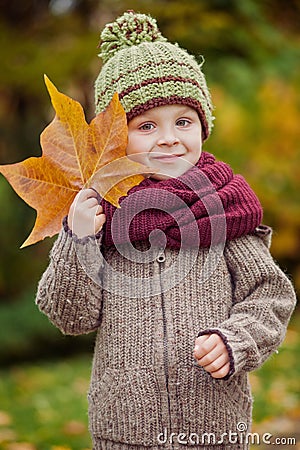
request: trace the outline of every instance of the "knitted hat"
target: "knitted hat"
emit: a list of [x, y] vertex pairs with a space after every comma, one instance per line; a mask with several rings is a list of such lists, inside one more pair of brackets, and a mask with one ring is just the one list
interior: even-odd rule
[[190, 106], [198, 112], [202, 125], [202, 137], [203, 141], [209, 137], [213, 126], [212, 105], [204, 75], [201, 70], [202, 62], [198, 64], [194, 57], [176, 44], [170, 44], [160, 32], [154, 19], [148, 15], [138, 14], [132, 11], [127, 11], [113, 23], [107, 24], [101, 34], [100, 47], [101, 51], [99, 55], [102, 59], [104, 64], [95, 84], [95, 91], [96, 113], [103, 111], [109, 103], [114, 93], [118, 92], [120, 100], [129, 120], [151, 108], [169, 104], [182, 104]]

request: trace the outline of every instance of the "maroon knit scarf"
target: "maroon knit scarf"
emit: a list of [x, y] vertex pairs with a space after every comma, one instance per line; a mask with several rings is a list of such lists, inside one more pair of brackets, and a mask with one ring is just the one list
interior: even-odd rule
[[148, 240], [150, 233], [154, 230], [162, 230], [166, 237], [159, 233], [153, 233], [150, 238], [152, 244], [162, 245], [166, 243], [167, 247], [173, 248], [188, 247], [208, 247], [212, 244], [218, 244], [251, 233], [261, 223], [262, 215], [262, 209], [258, 199], [250, 187], [242, 176], [233, 174], [232, 169], [223, 162], [216, 161], [214, 156], [203, 151], [197, 164], [180, 177], [159, 181], [148, 178], [130, 190], [127, 196], [120, 200], [121, 208], [117, 209], [106, 201], [102, 200], [103, 209], [106, 216], [106, 223], [104, 227], [104, 245], [109, 246], [132, 242]]

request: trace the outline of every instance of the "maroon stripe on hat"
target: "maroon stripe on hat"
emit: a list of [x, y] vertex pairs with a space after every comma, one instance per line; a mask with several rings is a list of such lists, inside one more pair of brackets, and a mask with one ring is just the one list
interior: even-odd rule
[[[146, 67], [149, 67], [154, 66], [159, 67], [160, 65], [164, 65], [167, 63], [171, 65], [176, 65], [181, 67], [185, 67], [194, 72], [196, 76], [203, 75], [200, 69], [198, 70], [194, 67], [188, 63], [180, 62], [179, 61], [174, 59], [166, 60], [162, 60], [158, 62], [156, 61], [149, 61], [139, 66], [134, 69], [130, 69], [121, 73], [117, 78], [111, 80], [110, 84], [101, 92], [99, 94], [99, 98], [102, 98], [105, 94], [107, 90], [107, 89], [110, 85], [111, 87], [129, 74], [132, 74], [137, 72]], [[206, 96], [203, 93], [204, 97]]]
[[189, 83], [197, 87], [201, 90], [202, 94], [204, 95], [200, 85], [199, 84], [196, 80], [180, 77], [170, 75], [168, 76], [160, 77], [143, 80], [140, 83], [130, 86], [126, 89], [120, 92], [119, 93], [119, 98], [121, 99], [133, 92], [140, 89], [142, 87], [153, 84], [159, 84], [172, 81], [174, 82]]
[[129, 111], [126, 115], [128, 121], [152, 108], [167, 105], [177, 104], [181, 104], [189, 106], [195, 109], [199, 116], [202, 126], [202, 137], [203, 141], [208, 138], [209, 132], [208, 124], [200, 102], [192, 98], [188, 97], [182, 97], [174, 95], [169, 97], [157, 97], [150, 100], [142, 104], [136, 106]]

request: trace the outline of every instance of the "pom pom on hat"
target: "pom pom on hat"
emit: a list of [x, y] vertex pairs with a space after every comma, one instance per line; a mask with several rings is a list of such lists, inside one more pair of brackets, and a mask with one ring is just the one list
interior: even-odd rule
[[128, 47], [138, 45], [144, 42], [167, 41], [167, 39], [163, 37], [157, 26], [156, 20], [151, 17], [144, 14], [138, 14], [131, 10], [126, 12], [114, 22], [107, 24], [101, 34], [100, 47], [101, 51], [99, 55], [105, 63], [118, 51]]
[[95, 84], [95, 92], [96, 114], [102, 111], [106, 108], [115, 92], [118, 92], [121, 103], [127, 115], [128, 121], [152, 108], [170, 104], [183, 104], [194, 108], [197, 112], [201, 121], [203, 142], [209, 137], [213, 126], [212, 104], [210, 95], [202, 69], [203, 59], [200, 63], [184, 49], [175, 44], [170, 43], [161, 33], [158, 28], [155, 19], [148, 15], [127, 11], [114, 22], [107, 24], [101, 34], [100, 49], [100, 56], [104, 63]]

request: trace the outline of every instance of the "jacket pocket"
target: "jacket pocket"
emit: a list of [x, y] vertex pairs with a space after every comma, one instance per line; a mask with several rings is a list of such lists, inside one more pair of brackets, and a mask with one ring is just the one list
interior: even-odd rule
[[210, 374], [206, 373], [204, 369], [196, 367], [179, 367], [177, 375], [176, 392], [178, 412], [182, 421], [180, 425], [181, 431], [185, 432], [187, 430], [198, 433], [211, 433], [214, 437], [215, 441], [210, 443], [216, 445], [223, 444], [222, 439], [226, 441], [225, 437], [228, 432], [238, 432], [241, 421], [247, 430], [250, 426], [252, 401], [249, 390], [246, 376], [234, 379], [234, 377], [228, 381], [213, 379]]
[[119, 370], [115, 369], [107, 368], [104, 373], [99, 382], [92, 384], [88, 395], [89, 405], [89, 414], [90, 430], [93, 435], [114, 441], [142, 445], [157, 445], [157, 436], [162, 431], [161, 414], [160, 393], [156, 375], [153, 368], [139, 368], [135, 369], [123, 369]]

